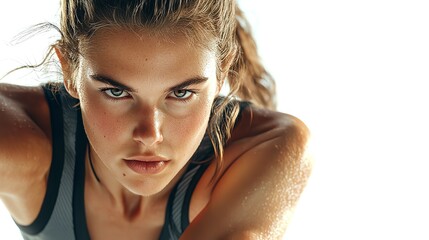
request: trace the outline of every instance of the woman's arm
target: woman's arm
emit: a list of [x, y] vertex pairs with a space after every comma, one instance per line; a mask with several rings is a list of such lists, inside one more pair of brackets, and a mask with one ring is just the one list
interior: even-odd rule
[[311, 171], [311, 160], [306, 152], [309, 136], [308, 130], [302, 122], [295, 118], [284, 115], [284, 124], [271, 130], [267, 137], [256, 146], [250, 149], [239, 157], [229, 168], [218, 182], [213, 192], [210, 202], [188, 227], [181, 239], [281, 239], [301, 193], [304, 188]]
[[49, 111], [44, 101], [43, 94], [40, 88], [23, 87], [6, 84], [0, 84], [0, 198], [5, 204], [15, 219], [22, 223], [31, 222], [37, 214], [44, 195], [45, 189], [46, 177], [49, 169], [51, 157], [51, 147], [49, 133], [45, 131], [49, 126]]

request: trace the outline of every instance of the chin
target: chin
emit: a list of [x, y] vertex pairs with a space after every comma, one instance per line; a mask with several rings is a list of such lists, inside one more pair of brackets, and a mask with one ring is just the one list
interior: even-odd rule
[[162, 184], [161, 181], [145, 181], [141, 181], [140, 179], [140, 181], [126, 188], [133, 194], [145, 197], [149, 197], [155, 195], [156, 195], [163, 191], [167, 185], [168, 184]]

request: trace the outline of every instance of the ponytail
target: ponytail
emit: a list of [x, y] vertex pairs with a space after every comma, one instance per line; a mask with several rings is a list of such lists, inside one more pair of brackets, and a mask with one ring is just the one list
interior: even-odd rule
[[275, 83], [273, 78], [266, 70], [262, 64], [258, 54], [256, 44], [251, 32], [250, 26], [242, 11], [236, 6], [236, 37], [237, 51], [236, 58], [231, 67], [228, 77], [231, 90], [235, 91], [235, 95], [244, 100], [252, 102], [257, 105], [271, 109], [276, 109], [275, 90]]
[[221, 170], [223, 167], [223, 149], [230, 137], [240, 110], [239, 102], [233, 100], [235, 96], [244, 101], [252, 102], [255, 105], [274, 110], [276, 108], [275, 93], [275, 83], [273, 78], [266, 70], [262, 64], [257, 51], [257, 47], [254, 39], [251, 33], [249, 24], [241, 10], [236, 5], [235, 12], [236, 16], [235, 21], [235, 36], [233, 36], [235, 43], [235, 49], [231, 49], [221, 52], [235, 53], [235, 58], [233, 59], [227, 75], [230, 91], [228, 95], [222, 99], [217, 99], [214, 104], [212, 110], [212, 115], [209, 122], [208, 133], [213, 146], [216, 159], [217, 159], [215, 171], [211, 181], [214, 182], [219, 179]]

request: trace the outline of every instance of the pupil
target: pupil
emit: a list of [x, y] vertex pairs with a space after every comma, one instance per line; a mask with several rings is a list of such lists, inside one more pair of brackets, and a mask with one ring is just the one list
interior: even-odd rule
[[123, 92], [123, 90], [117, 89], [112, 89], [111, 91], [112, 95], [116, 96], [120, 96]]
[[178, 97], [182, 97], [186, 95], [186, 91], [184, 90], [179, 90], [175, 91], [175, 96]]

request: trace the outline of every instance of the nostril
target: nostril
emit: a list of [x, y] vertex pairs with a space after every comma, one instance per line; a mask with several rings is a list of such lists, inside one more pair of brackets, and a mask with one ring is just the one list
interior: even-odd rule
[[137, 142], [138, 142], [147, 146], [151, 146], [155, 144], [159, 143], [163, 141], [163, 136], [158, 128], [136, 128], [133, 134], [133, 139]]
[[163, 136], [161, 130], [161, 123], [162, 115], [158, 109], [151, 107], [146, 108], [138, 110], [139, 114], [140, 112], [137, 124], [133, 132], [133, 136], [134, 140], [144, 145], [149, 146], [159, 143], [163, 141]]

